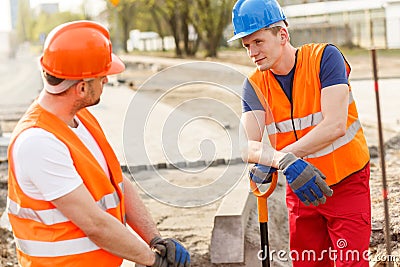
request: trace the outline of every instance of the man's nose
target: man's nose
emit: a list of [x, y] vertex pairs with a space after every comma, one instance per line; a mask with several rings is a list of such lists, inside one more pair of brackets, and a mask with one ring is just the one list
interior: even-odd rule
[[258, 48], [254, 45], [250, 45], [248, 49], [248, 53], [249, 57], [253, 57], [257, 55], [259, 52]]

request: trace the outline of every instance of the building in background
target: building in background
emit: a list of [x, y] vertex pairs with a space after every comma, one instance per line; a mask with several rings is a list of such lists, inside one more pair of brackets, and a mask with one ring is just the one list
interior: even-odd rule
[[20, 1], [21, 0], [9, 0], [10, 2], [10, 7], [11, 23], [12, 29], [15, 30], [17, 26], [18, 14], [18, 9]]
[[129, 32], [129, 38], [127, 42], [127, 47], [129, 52], [134, 50], [145, 51], [153, 51], [170, 50], [175, 49], [175, 44], [173, 36], [167, 36], [162, 39], [157, 32], [142, 32], [136, 29]]
[[283, 7], [285, 13], [288, 18], [292, 43], [297, 46], [305, 43], [316, 42], [326, 42], [353, 47], [372, 48], [370, 47], [383, 48], [400, 48], [400, 0], [375, 0], [371, 1], [359, 0], [346, 0], [342, 1], [337, 1], [317, 2], [295, 5], [288, 5]]

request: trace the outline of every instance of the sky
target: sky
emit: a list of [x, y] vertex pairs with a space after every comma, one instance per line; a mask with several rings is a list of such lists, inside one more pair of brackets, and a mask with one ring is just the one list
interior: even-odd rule
[[10, 7], [8, 1], [0, 1], [0, 32], [7, 31], [9, 31], [11, 28], [11, 20], [10, 13], [6, 11], [10, 9]]
[[[41, 3], [59, 3], [60, 11], [64, 11], [81, 12], [81, 7], [82, 3], [85, 3], [87, 9], [87, 13], [94, 15], [98, 13], [105, 8], [106, 2], [108, 0], [30, 0], [30, 4], [32, 9]], [[0, 32], [11, 31], [11, 18], [8, 10], [10, 10], [9, 1], [0, 0]]]
[[[88, 8], [90, 5], [90, 9], [94, 11], [98, 11], [102, 10], [105, 6], [106, 2], [106, 0], [30, 0], [30, 4], [33, 9], [36, 6], [41, 3], [59, 3], [60, 12], [61, 11], [73, 11], [77, 12], [81, 10], [80, 6], [81, 7], [82, 3], [85, 3]], [[92, 13], [94, 12], [89, 12]]]

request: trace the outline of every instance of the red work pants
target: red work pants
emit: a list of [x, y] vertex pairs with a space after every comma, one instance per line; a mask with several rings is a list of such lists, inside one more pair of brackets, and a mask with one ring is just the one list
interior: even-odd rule
[[370, 172], [370, 167], [368, 163], [363, 169], [351, 175], [336, 185], [330, 186], [333, 190], [333, 197], [328, 197], [325, 204], [316, 207], [312, 205], [306, 207], [292, 191], [288, 186], [287, 189], [287, 203], [289, 214], [290, 240], [290, 252], [294, 267], [327, 267], [331, 266], [342, 267], [347, 266], [368, 267], [368, 252], [371, 230], [371, 205], [369, 184]]

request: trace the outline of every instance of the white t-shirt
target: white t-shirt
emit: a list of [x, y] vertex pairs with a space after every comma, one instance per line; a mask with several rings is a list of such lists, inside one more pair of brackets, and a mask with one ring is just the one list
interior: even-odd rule
[[[75, 169], [70, 153], [66, 145], [49, 132], [40, 128], [30, 128], [21, 133], [16, 140], [13, 147], [13, 155], [16, 179], [23, 192], [30, 197], [35, 199], [42, 200], [51, 201], [67, 194], [71, 192], [83, 183], [82, 179]], [[75, 119], [78, 123], [78, 128], [71, 128], [93, 155], [105, 172], [108, 177], [110, 177], [106, 161], [100, 148], [95, 140], [90, 133], [76, 117]]]

